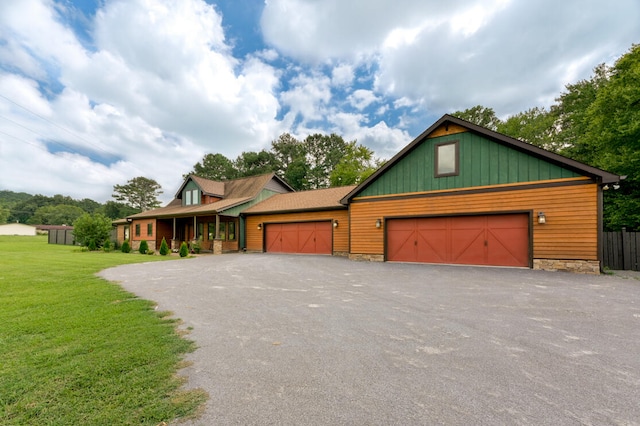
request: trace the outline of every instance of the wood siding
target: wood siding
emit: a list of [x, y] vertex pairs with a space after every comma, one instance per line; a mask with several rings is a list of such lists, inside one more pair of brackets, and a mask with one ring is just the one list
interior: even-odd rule
[[[569, 170], [470, 132], [464, 132], [444, 136], [427, 138], [404, 157], [382, 174], [370, 185], [361, 191], [357, 196], [368, 196], [466, 188], [578, 177], [579, 175]], [[434, 178], [434, 144], [459, 141], [459, 175]]]
[[349, 249], [349, 215], [346, 209], [336, 210], [310, 212], [292, 213], [251, 215], [246, 217], [246, 248], [250, 251], [263, 251], [264, 224], [261, 230], [257, 230], [258, 224], [273, 223], [287, 223], [292, 222], [315, 221], [338, 220], [338, 227], [333, 228], [333, 253], [348, 253]]
[[[511, 191], [451, 194], [439, 196], [413, 196], [402, 199], [377, 199], [355, 200], [350, 206], [351, 236], [351, 254], [369, 254], [380, 255], [384, 253], [384, 227], [375, 228], [377, 218], [423, 216], [443, 216], [476, 213], [520, 212], [531, 211], [533, 221], [533, 258], [598, 260], [598, 186], [590, 183], [582, 185], [544, 187], [532, 189], [515, 189]], [[541, 210], [546, 216], [546, 224], [539, 224], [536, 217]]]

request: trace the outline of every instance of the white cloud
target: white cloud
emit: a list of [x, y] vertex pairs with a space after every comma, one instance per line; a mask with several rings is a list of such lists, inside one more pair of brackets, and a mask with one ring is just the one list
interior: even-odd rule
[[303, 74], [296, 77], [291, 80], [292, 88], [286, 91], [281, 93], [281, 100], [282, 104], [289, 107], [291, 113], [301, 118], [304, 126], [308, 121], [322, 120], [324, 109], [331, 99], [331, 82], [329, 78], [321, 74], [308, 75]]
[[373, 91], [369, 90], [361, 89], [356, 90], [347, 98], [351, 105], [357, 109], [362, 110], [366, 108], [371, 104], [379, 101], [379, 97], [376, 96]]
[[341, 64], [333, 68], [332, 73], [332, 84], [339, 87], [350, 86], [355, 78], [353, 66], [349, 64]]

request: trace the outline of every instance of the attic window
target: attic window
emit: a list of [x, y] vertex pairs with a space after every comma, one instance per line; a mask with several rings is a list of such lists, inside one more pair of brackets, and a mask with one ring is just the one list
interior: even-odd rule
[[435, 152], [434, 156], [435, 162], [435, 177], [455, 176], [459, 175], [459, 144], [457, 140], [452, 142], [448, 142], [437, 144], [435, 146]]

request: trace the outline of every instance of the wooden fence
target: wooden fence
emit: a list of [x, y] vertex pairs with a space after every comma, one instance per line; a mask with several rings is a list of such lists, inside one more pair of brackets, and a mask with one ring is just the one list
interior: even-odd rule
[[612, 270], [629, 270], [640, 271], [640, 232], [628, 232], [624, 229], [620, 232], [603, 232], [603, 266]]

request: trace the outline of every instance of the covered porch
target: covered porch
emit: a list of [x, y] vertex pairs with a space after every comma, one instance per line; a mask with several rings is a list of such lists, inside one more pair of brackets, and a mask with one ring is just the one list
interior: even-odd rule
[[199, 216], [195, 215], [182, 217], [157, 218], [157, 248], [164, 237], [172, 251], [178, 251], [183, 241], [187, 243], [191, 251], [197, 251], [205, 253], [221, 254], [225, 252], [236, 252], [240, 249], [239, 238], [240, 223], [238, 217], [218, 215], [211, 215]]

